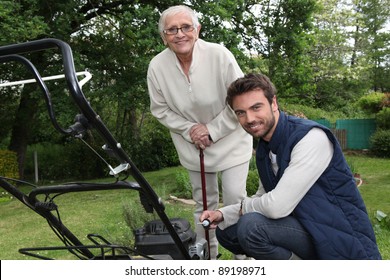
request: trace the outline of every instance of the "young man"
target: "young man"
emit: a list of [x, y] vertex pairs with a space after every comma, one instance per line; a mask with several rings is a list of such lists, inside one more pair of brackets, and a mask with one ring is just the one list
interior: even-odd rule
[[311, 121], [289, 116], [279, 110], [275, 87], [266, 76], [259, 74], [249, 74], [232, 83], [228, 90], [227, 102], [234, 111], [242, 127], [250, 134], [260, 140], [256, 152], [256, 159], [260, 180], [259, 190], [255, 196], [244, 198], [240, 204], [224, 207], [216, 211], [204, 211], [199, 220], [209, 219], [217, 230], [217, 238], [221, 245], [236, 254], [245, 254], [256, 259], [381, 259], [372, 227], [364, 204], [338, 142], [329, 129]]

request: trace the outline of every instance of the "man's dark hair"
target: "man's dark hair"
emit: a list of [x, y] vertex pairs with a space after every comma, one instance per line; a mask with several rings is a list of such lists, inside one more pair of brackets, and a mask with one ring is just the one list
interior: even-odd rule
[[276, 95], [276, 88], [267, 76], [262, 74], [249, 73], [233, 82], [228, 88], [226, 101], [229, 106], [232, 107], [233, 100], [235, 96], [238, 96], [245, 93], [249, 91], [258, 90], [260, 89], [263, 90], [265, 96], [271, 105], [274, 96]]

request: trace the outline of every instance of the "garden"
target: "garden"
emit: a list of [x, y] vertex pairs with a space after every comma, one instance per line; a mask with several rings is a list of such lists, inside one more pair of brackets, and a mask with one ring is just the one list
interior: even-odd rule
[[[390, 123], [389, 36], [388, 21], [389, 15], [388, 0], [370, 1], [313, 0], [295, 1], [285, 0], [237, 1], [227, 0], [213, 1], [191, 0], [186, 1], [126, 0], [67, 1], [66, 5], [60, 1], [0, 1], [0, 47], [53, 37], [69, 44], [73, 51], [72, 62], [77, 70], [87, 69], [94, 78], [82, 87], [89, 104], [99, 114], [91, 121], [95, 126], [101, 119], [120, 143], [102, 143], [100, 134], [93, 130], [82, 131], [82, 137], [70, 137], [54, 130], [51, 116], [56, 115], [57, 126], [68, 128], [78, 118], [82, 120], [67, 83], [63, 79], [45, 81], [51, 100], [47, 102], [49, 94], [42, 98], [42, 90], [34, 83], [21, 85], [1, 86], [9, 82], [28, 79], [33, 76], [23, 67], [0, 53], [0, 175], [16, 185], [19, 192], [28, 193], [35, 189], [71, 181], [108, 183], [116, 180], [109, 177], [107, 167], [118, 162], [108, 155], [111, 147], [125, 151], [164, 203], [167, 217], [183, 217], [192, 223], [191, 189], [186, 171], [181, 167], [168, 130], [150, 114], [146, 75], [150, 60], [165, 48], [157, 28], [160, 13], [169, 6], [184, 3], [197, 11], [202, 26], [200, 38], [223, 45], [231, 51], [244, 72], [260, 72], [269, 76], [278, 90], [279, 107], [291, 115], [334, 124], [341, 120], [368, 120], [372, 125], [363, 148], [353, 149], [346, 144], [344, 151], [350, 167], [357, 177], [357, 186], [365, 201], [383, 259], [390, 260]], [[69, 193], [55, 196], [55, 203], [59, 206], [57, 216], [83, 242], [89, 242], [88, 234], [99, 234], [112, 242], [130, 246], [134, 245], [134, 230], [143, 226], [146, 221], [159, 218], [155, 213], [146, 213], [136, 191], [125, 189]], [[32, 211], [11, 194], [0, 187], [0, 260], [32, 258], [17, 252], [21, 248], [51, 247], [63, 245], [45, 220]], [[62, 53], [53, 47], [44, 51], [24, 54], [45, 78], [64, 73]], [[43, 257], [58, 259], [72, 259], [77, 256], [64, 250], [41, 250], [37, 253]], [[247, 183], [248, 194], [255, 193], [258, 181], [257, 173], [252, 162]], [[231, 254], [221, 247], [221, 259], [231, 259]], [[133, 166], [128, 178], [119, 177], [130, 181], [135, 179]], [[52, 110], [49, 118], [47, 110], [50, 105]], [[342, 130], [336, 125], [330, 129]]]

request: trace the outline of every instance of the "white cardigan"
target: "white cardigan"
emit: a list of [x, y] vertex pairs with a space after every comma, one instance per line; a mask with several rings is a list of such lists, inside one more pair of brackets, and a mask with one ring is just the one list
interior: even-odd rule
[[214, 143], [204, 151], [205, 172], [217, 172], [244, 163], [252, 157], [252, 136], [246, 133], [239, 124], [235, 115], [225, 101], [228, 86], [235, 80], [243, 75], [232, 53], [223, 46], [198, 39], [194, 46], [192, 63], [189, 72], [189, 81], [186, 77], [174, 52], [167, 48], [150, 61], [147, 78], [150, 101], [150, 108], [153, 115], [165, 126], [169, 128], [173, 142], [178, 153], [181, 164], [186, 168], [193, 171], [200, 171], [199, 153], [189, 135], [190, 128], [199, 122], [206, 125]]

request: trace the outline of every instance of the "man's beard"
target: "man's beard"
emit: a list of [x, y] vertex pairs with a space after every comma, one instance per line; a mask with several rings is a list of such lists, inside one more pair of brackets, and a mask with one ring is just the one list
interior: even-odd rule
[[[271, 110], [272, 117], [264, 123], [264, 130], [262, 130], [255, 132], [255, 133], [250, 130], [252, 129], [247, 128], [248, 124], [244, 127], [244, 131], [245, 130], [254, 137], [257, 138], [263, 138], [267, 136], [269, 134], [273, 127], [275, 123], [275, 117]], [[255, 123], [257, 123], [256, 121]]]

